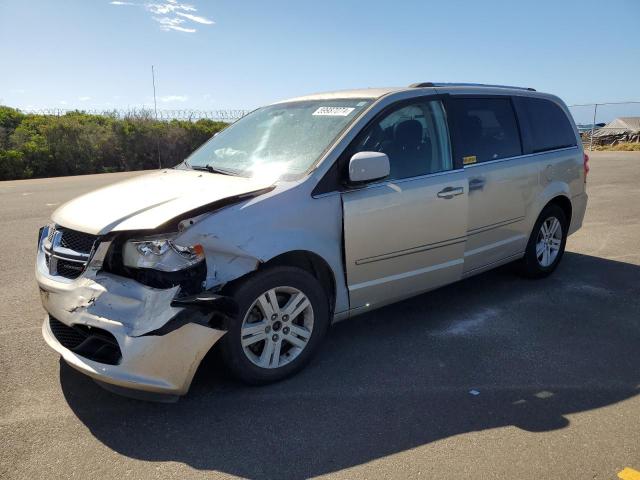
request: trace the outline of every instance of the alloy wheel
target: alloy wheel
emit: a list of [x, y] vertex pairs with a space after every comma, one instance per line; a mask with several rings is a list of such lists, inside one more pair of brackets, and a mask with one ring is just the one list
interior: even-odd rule
[[541, 225], [538, 235], [536, 245], [536, 257], [540, 266], [547, 268], [552, 265], [556, 259], [560, 251], [562, 240], [563, 231], [559, 220], [555, 217], [548, 217]]
[[245, 354], [252, 363], [261, 368], [272, 369], [284, 366], [299, 356], [308, 344], [313, 330], [314, 317], [312, 304], [305, 294], [296, 288], [287, 286], [281, 286], [269, 290], [261, 294], [252, 304], [244, 318], [241, 328], [241, 343]]

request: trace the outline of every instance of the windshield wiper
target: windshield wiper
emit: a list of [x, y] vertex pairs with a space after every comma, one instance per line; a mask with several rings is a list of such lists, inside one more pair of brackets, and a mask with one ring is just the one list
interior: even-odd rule
[[201, 171], [207, 171], [210, 173], [216, 173], [233, 176], [238, 176], [238, 173], [234, 172], [234, 171], [222, 169], [218, 167], [214, 167], [209, 164], [203, 166], [199, 165], [188, 165], [190, 169]]

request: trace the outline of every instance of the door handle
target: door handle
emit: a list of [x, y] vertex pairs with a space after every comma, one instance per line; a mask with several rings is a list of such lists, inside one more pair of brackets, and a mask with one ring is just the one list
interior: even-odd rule
[[483, 178], [474, 178], [469, 181], [469, 191], [478, 190], [484, 189], [483, 188], [485, 184], [485, 179]]
[[451, 199], [455, 196], [460, 195], [464, 193], [464, 188], [462, 187], [453, 187], [449, 186], [438, 192], [437, 195], [440, 198], [447, 199]]

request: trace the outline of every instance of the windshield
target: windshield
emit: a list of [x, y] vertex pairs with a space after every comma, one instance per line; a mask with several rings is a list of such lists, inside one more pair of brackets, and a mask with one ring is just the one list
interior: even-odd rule
[[362, 99], [340, 99], [293, 102], [273, 105], [261, 108], [242, 118], [212, 138], [186, 159], [186, 166], [197, 168], [207, 167], [212, 171], [219, 171], [235, 175], [253, 177], [294, 178], [307, 171], [320, 157], [342, 130], [361, 112], [370, 104], [372, 100]]

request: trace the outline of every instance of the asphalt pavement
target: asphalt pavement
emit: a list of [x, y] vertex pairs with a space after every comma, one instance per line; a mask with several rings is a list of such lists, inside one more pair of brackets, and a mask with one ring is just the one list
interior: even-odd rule
[[42, 310], [33, 276], [37, 230], [59, 204], [85, 192], [139, 173], [110, 174], [0, 183], [0, 479], [105, 478], [302, 478], [320, 476], [349, 479], [383, 478], [613, 479], [626, 466], [640, 471], [640, 152], [593, 153], [588, 184], [590, 199], [583, 229], [569, 239], [564, 259], [552, 277], [535, 281], [520, 278], [507, 266], [334, 326], [319, 356], [296, 377], [267, 387], [247, 387], [229, 379], [214, 352], [205, 359], [187, 396], [175, 404], [147, 403], [115, 396], [65, 365], [41, 338]]

